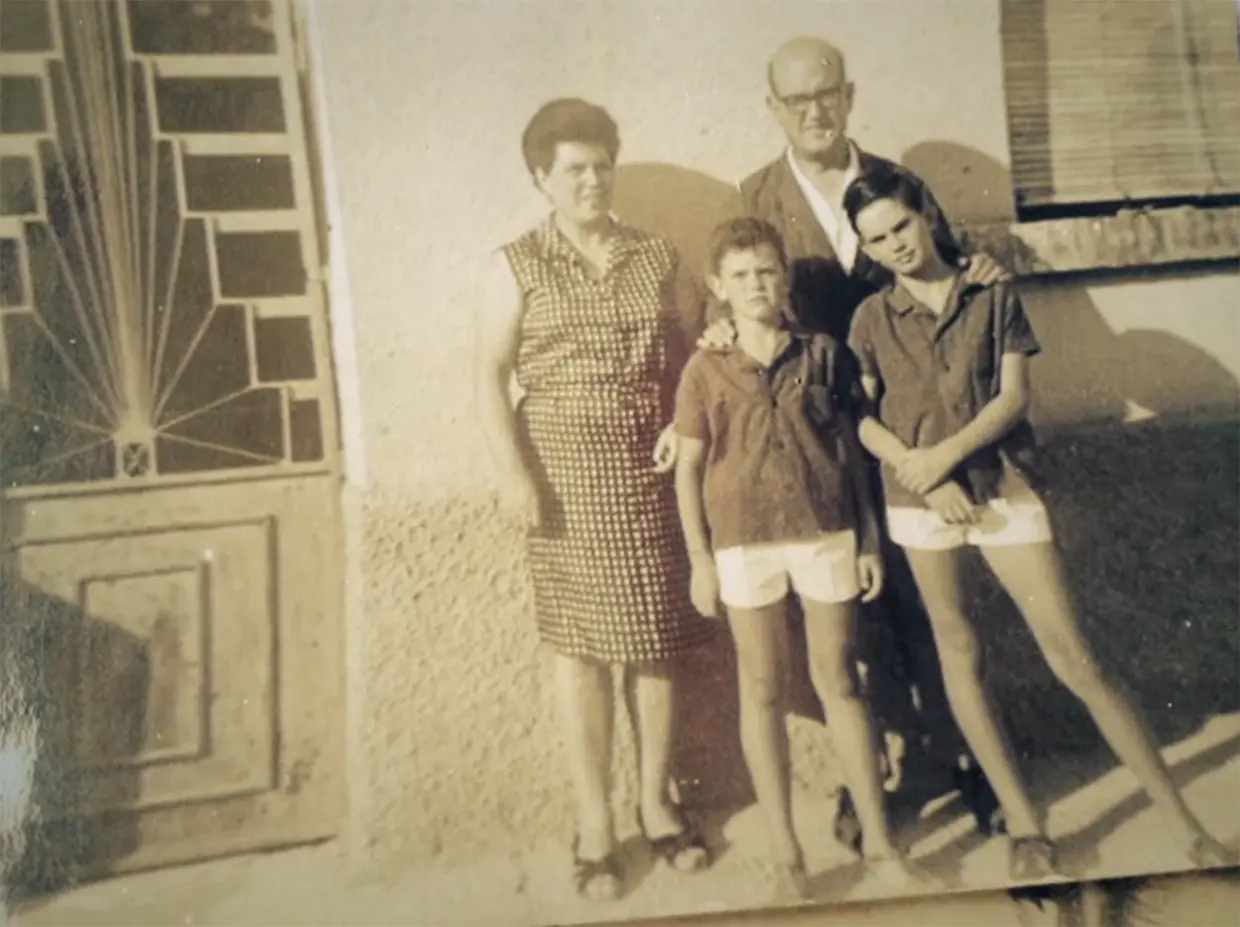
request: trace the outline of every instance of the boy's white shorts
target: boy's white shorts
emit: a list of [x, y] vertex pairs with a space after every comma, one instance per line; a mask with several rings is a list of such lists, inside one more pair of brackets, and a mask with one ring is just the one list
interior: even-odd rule
[[855, 531], [848, 530], [824, 534], [812, 540], [744, 545], [720, 550], [714, 553], [723, 605], [733, 608], [756, 609], [777, 603], [788, 596], [790, 589], [803, 599], [825, 603], [843, 603], [860, 596], [857, 560], [857, 543]]

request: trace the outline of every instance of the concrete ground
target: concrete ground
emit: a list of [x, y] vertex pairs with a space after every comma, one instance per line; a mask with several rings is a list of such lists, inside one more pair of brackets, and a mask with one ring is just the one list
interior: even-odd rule
[[[86, 885], [52, 898], [27, 902], [14, 918], [19, 927], [81, 927], [85, 925], [305, 925], [558, 925], [715, 913], [696, 922], [705, 927], [746, 924], [994, 925], [1056, 923], [1052, 914], [1010, 901], [1004, 893], [961, 894], [1005, 886], [1006, 858], [1003, 840], [981, 841], [950, 798], [907, 827], [915, 857], [939, 880], [934, 903], [863, 904], [892, 894], [848, 861], [829, 836], [830, 807], [802, 796], [796, 811], [813, 876], [817, 902], [841, 906], [778, 917], [771, 911], [750, 917], [717, 915], [768, 907], [770, 887], [757, 857], [763, 844], [761, 822], [751, 807], [722, 826], [723, 853], [709, 872], [686, 877], [652, 866], [635, 838], [628, 843], [634, 887], [624, 900], [606, 905], [582, 903], [570, 891], [566, 848], [545, 845], [520, 856], [481, 859], [469, 866], [422, 868], [382, 882], [351, 878], [341, 850], [332, 845], [237, 858]], [[1034, 772], [1032, 779], [1065, 796], [1051, 805], [1050, 824], [1075, 875], [1095, 879], [1134, 874], [1183, 871], [1188, 863], [1161, 841], [1161, 820], [1138, 794], [1133, 777], [1120, 768], [1092, 778], [1087, 767], [1058, 763]], [[1240, 713], [1212, 718], [1195, 734], [1165, 752], [1190, 803], [1217, 836], [1235, 849], [1240, 823]], [[1238, 900], [1218, 892], [1198, 902], [1198, 913], [1188, 920], [1160, 918], [1157, 923], [1232, 924], [1237, 920], [1199, 919], [1201, 905], [1221, 897], [1227, 905]]]

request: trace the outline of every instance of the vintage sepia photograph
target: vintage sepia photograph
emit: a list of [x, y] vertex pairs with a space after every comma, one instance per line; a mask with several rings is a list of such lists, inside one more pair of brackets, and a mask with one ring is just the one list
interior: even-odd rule
[[1091, 884], [1240, 867], [1240, 53], [1240, 5], [1229, 0], [187, 0], [0, 0], [0, 924], [477, 925], [540, 927], [675, 918], [709, 927], [740, 913], [817, 910], [826, 923], [867, 923], [865, 911], [990, 891], [997, 898], [1093, 898]]

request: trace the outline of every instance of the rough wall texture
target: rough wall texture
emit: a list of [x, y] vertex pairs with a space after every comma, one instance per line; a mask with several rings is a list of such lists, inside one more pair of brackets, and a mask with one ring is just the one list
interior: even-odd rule
[[[329, 163], [339, 180], [352, 298], [357, 334], [359, 367], [340, 374], [360, 379], [369, 482], [362, 492], [349, 620], [353, 822], [372, 857], [468, 856], [568, 834], [571, 823], [549, 695], [542, 684], [517, 529], [499, 505], [480, 437], [471, 422], [469, 289], [472, 264], [484, 250], [522, 231], [543, 212], [519, 163], [518, 137], [528, 114], [552, 95], [580, 94], [609, 106], [625, 137], [618, 207], [630, 220], [670, 235], [692, 256], [738, 177], [777, 154], [781, 141], [762, 104], [764, 59], [781, 40], [801, 32], [827, 35], [844, 46], [859, 93], [853, 134], [871, 150], [902, 158], [925, 175], [955, 214], [986, 221], [1011, 215], [996, 1], [786, 2], [757, 18], [747, 4], [638, 2], [505, 4], [473, 0], [392, 2], [323, 3], [321, 11], [332, 150]], [[1236, 404], [1240, 333], [1235, 275], [1219, 273], [1031, 289], [1031, 313], [1048, 351], [1036, 370], [1039, 420], [1053, 425]], [[733, 758], [712, 756], [705, 746], [733, 723], [729, 655], [723, 643], [696, 659], [680, 767], [687, 788], [736, 797], [747, 788]], [[795, 734], [801, 770], [823, 768], [822, 732], [805, 721]], [[631, 770], [633, 755], [623, 725], [617, 770]]]

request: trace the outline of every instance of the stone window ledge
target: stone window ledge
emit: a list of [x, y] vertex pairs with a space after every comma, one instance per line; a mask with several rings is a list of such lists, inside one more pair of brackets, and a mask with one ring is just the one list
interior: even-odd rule
[[1114, 216], [1052, 219], [1026, 222], [961, 223], [960, 235], [971, 249], [984, 250], [1002, 261], [1019, 276], [1043, 276], [1081, 272], [1233, 260], [1240, 259], [1240, 206], [1204, 208], [1184, 207], [1122, 211]]

